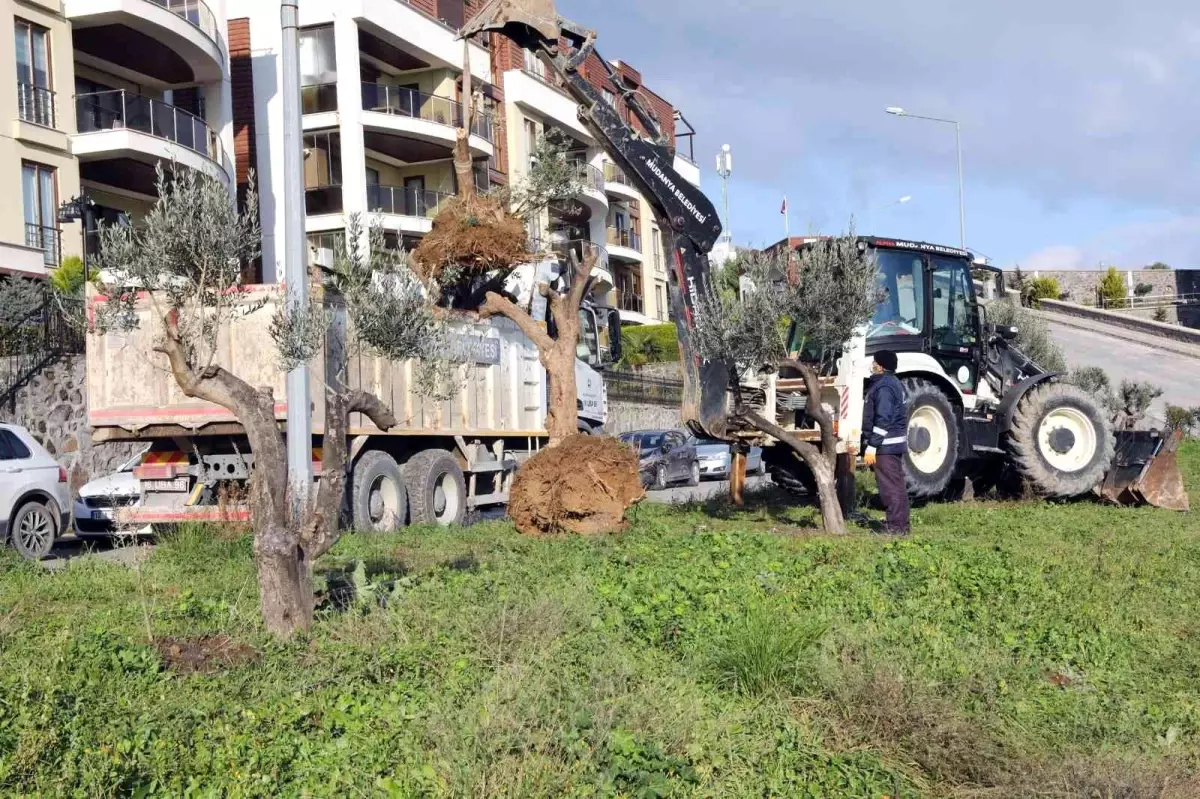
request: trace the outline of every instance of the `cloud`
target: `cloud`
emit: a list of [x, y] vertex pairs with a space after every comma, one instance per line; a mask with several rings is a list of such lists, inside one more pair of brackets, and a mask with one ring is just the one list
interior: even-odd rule
[[698, 153], [714, 152], [724, 138], [735, 144], [740, 178], [765, 184], [811, 186], [814, 192], [851, 193], [855, 182], [884, 173], [904, 183], [953, 170], [954, 136], [949, 127], [886, 116], [883, 108], [900, 104], [912, 112], [960, 119], [968, 182], [1002, 191], [1016, 190], [1049, 208], [1083, 199], [1190, 213], [1200, 184], [1200, 159], [1195, 156], [1195, 131], [1200, 129], [1200, 106], [1193, 95], [1200, 80], [1200, 4], [1190, 0], [1131, 3], [1121, 0], [1011, 0], [1005, 3], [965, 3], [958, 0], [910, 0], [906, 2], [823, 0], [789, 3], [760, 0], [559, 0], [560, 11], [577, 22], [599, 26], [601, 50], [610, 58], [623, 57], [642, 70], [649, 84], [677, 103], [700, 131]]
[[1030, 271], [1045, 270], [1095, 269], [1099, 266], [1115, 265], [1121, 268], [1138, 268], [1156, 261], [1161, 261], [1183, 268], [1200, 262], [1200, 214], [1137, 222], [1118, 226], [1103, 231], [1080, 245], [1056, 245], [1040, 249], [1019, 260], [1022, 268]]

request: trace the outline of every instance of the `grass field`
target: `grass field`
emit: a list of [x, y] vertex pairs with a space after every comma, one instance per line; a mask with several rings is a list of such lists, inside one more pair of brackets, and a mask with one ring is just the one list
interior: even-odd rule
[[[280, 646], [259, 631], [250, 543], [196, 528], [164, 541], [136, 568], [83, 559], [56, 573], [0, 555], [0, 796], [543, 796], [882, 797], [953, 796], [1188, 797], [1200, 795], [1200, 524], [1194, 516], [1078, 504], [970, 504], [919, 509], [912, 538], [896, 542], [860, 532], [838, 539], [812, 534], [813, 512], [760, 500], [750, 509], [640, 506], [630, 533], [601, 539], [531, 540], [500, 522], [446, 531], [415, 529], [398, 536], [348, 536], [320, 565], [327, 578], [322, 613], [310, 638]], [[1183, 457], [1190, 487], [1200, 487], [1200, 448], [1192, 445]], [[187, 660], [195, 638], [210, 635], [196, 660]]]

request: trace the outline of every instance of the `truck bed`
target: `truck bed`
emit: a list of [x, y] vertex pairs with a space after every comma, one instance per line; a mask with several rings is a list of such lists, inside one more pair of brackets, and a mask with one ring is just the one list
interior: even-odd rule
[[[350, 386], [372, 392], [388, 405], [401, 423], [386, 435], [545, 436], [546, 378], [535, 345], [508, 320], [499, 318], [482, 321], [465, 315], [451, 323], [453, 346], [470, 361], [458, 367], [459, 388], [452, 400], [437, 403], [420, 395], [415, 388], [413, 362], [395, 362], [369, 354], [352, 355], [349, 372]], [[137, 303], [138, 328], [126, 334], [88, 334], [86, 344], [88, 419], [97, 440], [162, 436], [173, 431], [187, 435], [228, 434], [237, 421], [223, 408], [184, 396], [168, 368], [166, 357], [152, 349], [162, 330], [161, 323], [150, 309], [148, 296]], [[279, 286], [251, 286], [240, 296], [247, 309], [264, 302], [260, 308], [233, 320], [220, 331], [214, 362], [255, 386], [272, 388], [276, 400], [276, 417], [282, 421], [287, 415], [284, 374], [279, 368], [269, 325], [281, 295]], [[322, 433], [324, 421], [324, 353], [315, 358], [311, 368], [314, 433]], [[357, 413], [350, 420], [351, 435], [385, 434]], [[107, 299], [92, 292], [87, 300], [92, 308]]]

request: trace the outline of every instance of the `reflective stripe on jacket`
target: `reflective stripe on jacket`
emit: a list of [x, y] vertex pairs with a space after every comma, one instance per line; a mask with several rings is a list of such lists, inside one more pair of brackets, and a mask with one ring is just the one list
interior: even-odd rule
[[903, 388], [897, 377], [892, 372], [872, 377], [869, 382], [864, 407], [863, 434], [867, 447], [874, 447], [879, 454], [897, 455], [907, 453], [907, 439], [908, 417]]

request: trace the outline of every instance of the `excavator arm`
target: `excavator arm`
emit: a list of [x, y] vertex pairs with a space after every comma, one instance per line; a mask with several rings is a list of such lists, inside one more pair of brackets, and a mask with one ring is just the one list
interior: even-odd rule
[[561, 81], [563, 87], [579, 105], [579, 120], [650, 203], [664, 237], [670, 299], [680, 343], [684, 376], [683, 421], [696, 435], [725, 439], [727, 420], [726, 398], [731, 372], [724, 362], [701, 360], [693, 344], [697, 306], [709, 290], [710, 273], [708, 255], [723, 230], [715, 207], [699, 189], [691, 185], [674, 168], [674, 152], [658, 121], [606, 60], [599, 59], [630, 110], [652, 137], [644, 139], [582, 74], [583, 66], [595, 50], [595, 34], [556, 15], [552, 0], [492, 0], [459, 34], [464, 38], [486, 31], [500, 33], [536, 55]]

